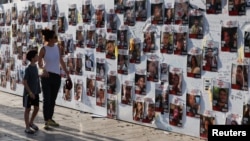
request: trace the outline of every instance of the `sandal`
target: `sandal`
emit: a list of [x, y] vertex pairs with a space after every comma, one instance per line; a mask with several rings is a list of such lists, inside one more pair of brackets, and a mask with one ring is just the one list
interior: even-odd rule
[[25, 129], [25, 133], [30, 134], [34, 134], [35, 132], [30, 129]]
[[34, 124], [30, 124], [30, 127], [36, 131], [40, 130], [39, 129], [38, 126], [37, 126]]

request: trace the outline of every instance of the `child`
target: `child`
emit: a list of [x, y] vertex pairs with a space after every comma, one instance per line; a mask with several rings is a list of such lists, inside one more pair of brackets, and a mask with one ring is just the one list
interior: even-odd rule
[[[39, 77], [38, 73], [38, 69], [36, 63], [38, 60], [38, 52], [35, 50], [30, 50], [27, 54], [26, 58], [27, 58], [30, 62], [29, 66], [25, 69], [25, 73], [23, 81], [24, 88], [23, 95], [23, 106], [25, 107], [24, 118], [26, 126], [25, 132], [29, 134], [33, 134], [39, 129], [33, 122], [38, 112], [39, 108], [39, 94], [41, 91]], [[29, 114], [31, 109], [32, 104], [34, 107], [34, 109], [31, 118], [30, 118]]]

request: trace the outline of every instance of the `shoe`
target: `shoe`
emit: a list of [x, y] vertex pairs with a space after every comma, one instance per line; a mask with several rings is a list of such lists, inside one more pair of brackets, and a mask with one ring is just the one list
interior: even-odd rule
[[50, 128], [47, 122], [46, 122], [44, 126], [45, 131], [46, 130], [49, 130]]
[[59, 124], [57, 123], [53, 120], [48, 120], [47, 124], [50, 126], [59, 127]]
[[31, 124], [30, 127], [36, 131], [40, 130], [39, 129], [38, 126], [34, 125], [36, 124]]
[[35, 132], [33, 130], [29, 129], [25, 129], [25, 133], [30, 134], [34, 134]]

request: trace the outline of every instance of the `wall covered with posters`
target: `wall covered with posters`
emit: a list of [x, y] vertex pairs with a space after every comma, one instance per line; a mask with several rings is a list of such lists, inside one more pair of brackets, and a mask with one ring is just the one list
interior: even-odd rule
[[[65, 81], [63, 81], [56, 101], [58, 105], [113, 118], [198, 137], [207, 138], [207, 125], [212, 124], [250, 124], [249, 68], [250, 48], [250, 3], [246, 0], [111, 0], [73, 0], [69, 1], [57, 0], [28, 0], [24, 1], [14, 0], [11, 2], [0, 5], [0, 26], [1, 44], [0, 67], [1, 73], [0, 90], [21, 96], [23, 89], [22, 80], [25, 68], [29, 63], [26, 59], [26, 52], [31, 49], [40, 49], [42, 45], [41, 29], [47, 27], [56, 31], [59, 39], [58, 45], [64, 49], [62, 54], [70, 72], [73, 83], [73, 89], [69, 90], [65, 89]], [[64, 80], [64, 72], [61, 73]]]

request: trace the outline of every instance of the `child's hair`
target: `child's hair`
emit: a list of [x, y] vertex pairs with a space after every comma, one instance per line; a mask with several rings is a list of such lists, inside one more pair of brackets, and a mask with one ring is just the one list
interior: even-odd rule
[[55, 32], [52, 30], [48, 29], [44, 29], [43, 31], [42, 29], [42, 35], [44, 36], [44, 40], [46, 41], [50, 41], [48, 40], [54, 38]]
[[29, 51], [28, 52], [26, 57], [29, 61], [33, 60], [31, 59], [34, 58], [38, 52], [35, 50], [31, 50]]

